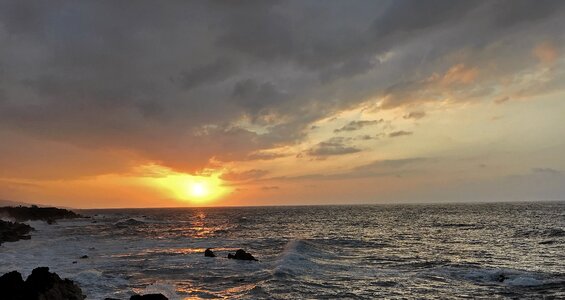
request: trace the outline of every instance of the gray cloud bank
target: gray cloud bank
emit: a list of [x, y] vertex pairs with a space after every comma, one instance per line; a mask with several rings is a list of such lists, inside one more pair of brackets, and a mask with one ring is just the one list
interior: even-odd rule
[[[422, 80], [435, 72], [444, 74], [455, 62], [479, 67], [499, 57], [498, 75], [515, 72], [537, 63], [529, 51], [544, 36], [562, 44], [565, 19], [564, 1], [531, 1], [415, 1], [210, 1], [174, 1], [163, 3], [144, 1], [2, 1], [0, 13], [0, 128], [41, 139], [62, 142], [85, 148], [126, 150], [176, 169], [191, 171], [206, 166], [211, 158], [227, 161], [249, 159], [258, 151], [306, 139], [311, 123], [342, 109], [352, 107], [374, 96], [388, 96], [385, 107], [397, 107], [419, 101], [434, 101], [438, 94], [417, 92], [429, 85]], [[315, 156], [337, 155], [358, 152], [357, 148], [334, 141], [320, 144], [308, 153]], [[450, 82], [464, 99], [490, 95], [491, 89], [469, 88]], [[264, 130], [257, 131], [237, 125], [245, 119]], [[354, 130], [373, 123], [355, 123], [338, 130]], [[458, 52], [466, 53], [460, 61], [445, 59]], [[425, 113], [410, 113], [407, 117], [418, 119]]]

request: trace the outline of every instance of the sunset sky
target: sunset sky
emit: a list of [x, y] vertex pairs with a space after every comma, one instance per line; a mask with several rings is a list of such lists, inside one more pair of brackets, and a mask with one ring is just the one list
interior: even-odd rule
[[0, 1], [0, 199], [73, 207], [128, 207], [254, 205], [554, 200], [565, 198], [565, 1], [523, 0], [493, 1], [338, 1], [13, 1]]

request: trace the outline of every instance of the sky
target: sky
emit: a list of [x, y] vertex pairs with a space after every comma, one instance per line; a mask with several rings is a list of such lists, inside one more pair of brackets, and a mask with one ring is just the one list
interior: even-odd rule
[[318, 204], [565, 200], [565, 1], [531, 0], [453, 1], [449, 0], [341, 1], [22, 1], [0, 1], [0, 199], [80, 208], [263, 205], [313, 205]]

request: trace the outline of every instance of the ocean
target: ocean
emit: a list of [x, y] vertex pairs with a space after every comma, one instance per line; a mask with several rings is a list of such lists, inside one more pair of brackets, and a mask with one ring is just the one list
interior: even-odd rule
[[[28, 222], [37, 229], [32, 235], [32, 239], [3, 244], [0, 248], [0, 274], [17, 269], [26, 277], [34, 267], [49, 266], [50, 270], [77, 282], [89, 299], [102, 299], [109, 297], [125, 299], [134, 293], [160, 292], [172, 299], [359, 299], [534, 298], [565, 299], [565, 202], [560, 202], [535, 203], [379, 205], [272, 207], [85, 210], [78, 212], [91, 218], [72, 220], [62, 220], [52, 226], [41, 222]], [[258, 262], [226, 259], [227, 254], [241, 248], [259, 258]], [[204, 257], [203, 251], [212, 247], [218, 258]]]

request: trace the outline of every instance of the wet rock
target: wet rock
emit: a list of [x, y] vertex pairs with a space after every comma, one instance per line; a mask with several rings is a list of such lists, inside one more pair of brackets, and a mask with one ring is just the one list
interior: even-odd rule
[[137, 220], [135, 219], [131, 218], [129, 219], [115, 223], [115, 226], [119, 227], [123, 227], [136, 226], [146, 224], [142, 221]]
[[509, 278], [504, 274], [500, 274], [496, 277], [496, 281], [500, 282], [504, 282], [504, 281]]
[[68, 279], [62, 279], [55, 273], [51, 273], [47, 267], [41, 267], [33, 270], [31, 276], [30, 274], [24, 283], [20, 273], [14, 271], [3, 275], [0, 279], [0, 298], [8, 300], [59, 300], [63, 299], [68, 300], [81, 300], [86, 298], [79, 287], [72, 281]]
[[207, 248], [204, 253], [205, 257], [216, 257], [216, 256], [213, 251], [209, 248]]
[[0, 220], [0, 245], [4, 242], [14, 242], [22, 239], [26, 240], [31, 238], [29, 234], [34, 229], [30, 226], [26, 224], [6, 221]]
[[240, 249], [236, 251], [235, 255], [229, 254], [228, 253], [228, 258], [231, 259], [244, 260], [259, 261], [249, 253], [243, 250], [244, 249]]
[[17, 300], [22, 299], [21, 297], [24, 292], [24, 282], [22, 277], [20, 273], [16, 271], [12, 271], [1, 276], [0, 279], [0, 298], [8, 300]]
[[161, 294], [147, 294], [145, 295], [135, 295], [130, 297], [130, 300], [168, 300], [168, 298]]
[[553, 240], [545, 240], [547, 241], [542, 241], [537, 244], [544, 245], [549, 245], [557, 243], [557, 241]]
[[33, 220], [40, 220], [48, 222], [48, 224], [53, 224], [56, 220], [63, 219], [69, 219], [82, 217], [80, 215], [73, 212], [69, 210], [52, 207], [40, 207], [33, 205], [30, 207], [19, 206], [17, 207], [0, 207], [0, 214], [9, 216], [9, 217], [13, 218], [18, 222]]

